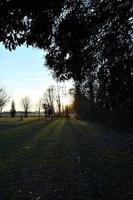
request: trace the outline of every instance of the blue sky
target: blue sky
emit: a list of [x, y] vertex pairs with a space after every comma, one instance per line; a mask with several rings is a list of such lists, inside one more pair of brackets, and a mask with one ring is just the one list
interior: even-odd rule
[[[17, 109], [20, 109], [20, 103], [21, 99], [25, 96], [29, 96], [32, 100], [32, 104], [35, 105], [39, 99], [40, 98], [41, 98], [44, 92], [48, 86], [55, 84], [55, 82], [52, 77], [51, 73], [44, 65], [44, 51], [35, 48], [22, 46], [17, 48], [16, 50], [11, 52], [8, 50], [2, 45], [0, 45], [0, 87], [3, 87], [8, 93], [11, 98], [11, 100], [15, 100], [16, 105]], [[4, 110], [6, 110], [10, 109], [10, 103], [8, 103]], [[69, 83], [66, 85], [70, 85]]]

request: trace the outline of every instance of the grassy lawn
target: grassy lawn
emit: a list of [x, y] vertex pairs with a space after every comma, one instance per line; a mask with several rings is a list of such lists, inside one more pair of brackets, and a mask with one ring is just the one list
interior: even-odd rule
[[133, 138], [131, 133], [126, 134], [117, 131], [109, 130], [105, 126], [94, 123], [89, 123], [67, 118], [59, 118], [46, 121], [43, 120], [31, 119], [24, 121], [8, 121], [0, 122], [0, 200], [60, 200], [133, 200], [133, 150], [132, 146]]

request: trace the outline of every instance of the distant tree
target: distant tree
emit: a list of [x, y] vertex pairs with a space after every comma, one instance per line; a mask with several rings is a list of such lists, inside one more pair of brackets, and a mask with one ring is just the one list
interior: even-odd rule
[[21, 100], [21, 104], [24, 110], [24, 115], [26, 119], [28, 115], [28, 111], [30, 107], [30, 98], [27, 96], [26, 96]]
[[7, 93], [3, 88], [0, 88], [0, 115], [2, 118], [2, 111], [4, 107], [7, 103], [8, 101], [9, 103], [9, 98], [10, 98]]
[[61, 100], [61, 90], [59, 89], [62, 89], [58, 86], [57, 85], [55, 98], [58, 109], [58, 111], [59, 117], [61, 114], [61, 105], [62, 107]]
[[55, 97], [55, 90], [54, 86], [51, 86], [48, 88], [47, 89], [43, 96], [42, 100], [42, 104], [44, 111], [45, 109], [45, 114], [50, 117], [51, 115], [55, 113], [54, 105]]
[[39, 100], [36, 105], [38, 113], [38, 117], [40, 121], [40, 117], [42, 105], [42, 99], [39, 99]]
[[11, 117], [15, 117], [16, 113], [15, 102], [13, 101], [12, 100], [10, 113]]
[[61, 93], [60, 91], [61, 95], [61, 109], [62, 115], [65, 115], [65, 106], [66, 106], [64, 101], [65, 101], [67, 94], [66, 86], [64, 84], [61, 88]]
[[49, 117], [53, 116], [54, 112], [54, 111], [53, 107], [45, 103], [42, 103], [42, 108], [44, 109], [44, 113], [47, 119], [47, 117]]
[[47, 104], [43, 102], [42, 105], [43, 110], [44, 108], [44, 112], [46, 119], [48, 116], [48, 105]]
[[65, 112], [64, 110], [65, 117], [69, 117], [69, 106], [67, 104], [65, 107]]

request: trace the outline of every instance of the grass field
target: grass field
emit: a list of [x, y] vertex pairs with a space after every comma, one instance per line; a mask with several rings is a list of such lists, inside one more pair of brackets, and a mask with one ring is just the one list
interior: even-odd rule
[[74, 119], [64, 118], [51, 119], [46, 121], [34, 119], [32, 119], [22, 121], [8, 120], [0, 121], [0, 200], [65, 200], [133, 200], [133, 137], [132, 133], [125, 133], [122, 131], [111, 130], [104, 126], [99, 124], [80, 121]]

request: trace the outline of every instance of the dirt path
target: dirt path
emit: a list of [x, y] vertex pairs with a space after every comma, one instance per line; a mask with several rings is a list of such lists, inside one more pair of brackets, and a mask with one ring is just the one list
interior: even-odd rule
[[[126, 148], [114, 148], [116, 146], [114, 139], [107, 139], [107, 131], [105, 127], [97, 124], [81, 122], [73, 119], [65, 119], [61, 118], [59, 119], [55, 119], [45, 124], [43, 122], [39, 122], [25, 125], [8, 132], [5, 137], [1, 137], [0, 143], [1, 141], [0, 153], [1, 157], [0, 162], [0, 175], [1, 179], [0, 184], [0, 200], [37, 200], [41, 199], [46, 200], [101, 200], [133, 200], [133, 195], [132, 191], [133, 185], [133, 177], [131, 173], [133, 164], [132, 149]], [[119, 147], [123, 146], [124, 142], [122, 139]]]

